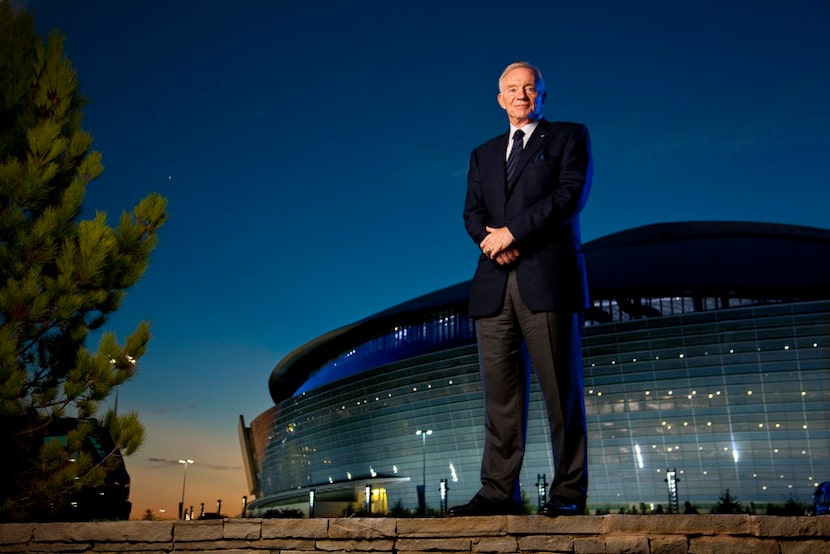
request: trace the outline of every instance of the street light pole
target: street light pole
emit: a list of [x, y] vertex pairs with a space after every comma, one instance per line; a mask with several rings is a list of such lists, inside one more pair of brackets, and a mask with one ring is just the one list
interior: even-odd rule
[[422, 512], [425, 512], [426, 508], [425, 496], [426, 486], [426, 458], [425, 454], [426, 450], [426, 437], [434, 432], [431, 429], [425, 430], [418, 429], [416, 432], [416, 436], [421, 436], [422, 440], [422, 494], [424, 495], [424, 499], [422, 505], [423, 506], [419, 506]]
[[195, 462], [191, 459], [179, 459], [177, 463], [184, 464], [184, 472], [183, 479], [182, 494], [181, 501], [179, 507], [179, 519], [183, 519], [184, 513], [184, 504], [185, 496], [186, 478], [187, 468], [189, 464], [193, 464]]

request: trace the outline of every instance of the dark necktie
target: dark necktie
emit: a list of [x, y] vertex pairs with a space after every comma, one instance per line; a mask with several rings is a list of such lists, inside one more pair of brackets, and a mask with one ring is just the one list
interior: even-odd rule
[[513, 144], [506, 163], [506, 169], [507, 181], [510, 182], [514, 176], [518, 163], [519, 158], [523, 149], [523, 138], [525, 133], [521, 130], [516, 130], [513, 136]]

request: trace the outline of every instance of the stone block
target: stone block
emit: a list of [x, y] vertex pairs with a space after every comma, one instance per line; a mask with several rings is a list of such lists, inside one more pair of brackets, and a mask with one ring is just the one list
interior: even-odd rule
[[507, 535], [508, 521], [513, 516], [491, 516], [489, 517], [463, 517], [433, 518], [402, 518], [397, 520], [397, 533], [399, 537], [459, 537], [492, 536]]
[[628, 515], [617, 514], [603, 516], [602, 534], [643, 534], [647, 533], [668, 534], [703, 535], [751, 535], [750, 515], [709, 514], [695, 515], [672, 514], [668, 515]]
[[[173, 550], [172, 542], [163, 544], [156, 542], [108, 542], [104, 543], [94, 543], [93, 551], [97, 554], [112, 553], [139, 553], [156, 554], [170, 552]], [[176, 553], [179, 554], [180, 550], [176, 550]]]
[[317, 551], [334, 553], [347, 552], [371, 552], [376, 554], [378, 551], [392, 552], [396, 542], [392, 539], [358, 540], [351, 540], [317, 540], [315, 546]]
[[567, 535], [554, 535], [542, 533], [537, 535], [522, 536], [518, 538], [518, 543], [519, 549], [523, 552], [529, 551], [536, 552], [574, 552], [574, 537]]
[[651, 554], [687, 554], [689, 546], [688, 541], [685, 535], [679, 535], [672, 536], [669, 535], [665, 536], [652, 536], [649, 538]]
[[266, 549], [272, 552], [278, 552], [281, 554], [288, 551], [315, 551], [315, 540], [311, 539], [293, 538], [287, 538], [285, 539], [265, 539], [249, 543], [251, 548], [262, 549]]
[[473, 539], [471, 549], [473, 553], [488, 553], [507, 554], [519, 552], [517, 538], [510, 536], [502, 536], [498, 537], [480, 537]]
[[301, 519], [287, 519], [280, 518], [276, 519], [266, 519], [262, 521], [261, 535], [263, 539], [280, 538], [298, 538], [321, 539], [328, 537], [328, 530], [329, 520], [323, 518]]
[[234, 539], [257, 540], [261, 537], [262, 521], [260, 520], [233, 519], [224, 521], [223, 535], [225, 539]]
[[26, 543], [34, 537], [34, 524], [30, 523], [11, 523], [0, 525], [0, 544], [15, 544]]
[[508, 533], [521, 535], [553, 534], [569, 534], [573, 535], [584, 534], [598, 534], [602, 532], [603, 522], [603, 516], [568, 516], [550, 517], [535, 515], [534, 516], [516, 517], [508, 518]]
[[453, 551], [470, 552], [472, 541], [470, 538], [451, 538], [410, 538], [398, 539], [395, 544], [396, 550], [401, 553], [405, 552], [407, 553], [419, 551], [429, 551], [433, 552], [438, 551], [442, 552], [449, 551]]
[[395, 537], [396, 533], [396, 524], [394, 519], [388, 518], [338, 518], [340, 519], [330, 519], [328, 529], [328, 538], [335, 538], [358, 539], [370, 539], [391, 537]]
[[253, 544], [259, 545], [257, 541], [233, 540], [208, 540], [206, 541], [194, 541], [180, 542], [175, 544], [175, 550], [177, 553], [180, 549], [197, 550], [210, 550], [220, 552], [232, 551], [241, 549], [246, 550]]
[[[183, 549], [177, 548], [175, 551], [176, 554], [273, 554], [268, 550], [235, 549], [212, 549], [208, 548], [194, 547], [188, 543], [187, 548]], [[96, 550], [95, 554], [99, 554]]]
[[791, 537], [818, 536], [822, 536], [822, 532], [819, 528], [819, 521], [821, 517], [811, 517], [751, 516], [750, 523], [754, 535], [761, 537], [779, 537], [786, 538]]
[[223, 538], [223, 529], [224, 525], [222, 520], [205, 520], [203, 521], [176, 521], [173, 526], [173, 538], [175, 543], [196, 541], [219, 540]]
[[574, 540], [573, 550], [574, 554], [603, 554], [606, 552], [605, 547], [605, 541], [600, 538], [577, 537]]
[[138, 539], [144, 542], [172, 543], [173, 534], [173, 522], [167, 521], [112, 521], [108, 522], [87, 522], [74, 524], [71, 536], [74, 541], [89, 541], [96, 542], [103, 541], [107, 542], [134, 541]]
[[810, 540], [798, 541], [778, 541], [781, 554], [825, 554], [830, 551], [830, 541], [827, 540], [811, 539]]
[[58, 543], [52, 543], [36, 544], [23, 550], [15, 550], [15, 552], [24, 552], [27, 554], [77, 554], [86, 554], [94, 551], [91, 543], [66, 543], [60, 542]]
[[35, 542], [71, 542], [72, 538], [72, 524], [68, 523], [38, 523], [34, 525], [33, 538]]
[[763, 540], [751, 537], [711, 536], [702, 536], [689, 538], [689, 554], [781, 554], [777, 541], [773, 539]]
[[605, 538], [605, 552], [611, 554], [638, 554], [650, 552], [650, 546], [647, 537], [643, 535], [613, 535]]

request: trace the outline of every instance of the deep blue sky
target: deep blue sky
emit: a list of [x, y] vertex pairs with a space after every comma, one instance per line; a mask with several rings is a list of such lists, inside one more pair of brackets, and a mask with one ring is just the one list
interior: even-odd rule
[[188, 474], [188, 505], [222, 498], [233, 515], [246, 488], [235, 427], [240, 413], [249, 421], [269, 407], [267, 376], [284, 355], [319, 335], [409, 299], [470, 278], [479, 251], [463, 231], [461, 215], [469, 151], [479, 143], [506, 130], [506, 117], [495, 101], [498, 74], [510, 61], [527, 60], [541, 67], [548, 85], [547, 119], [585, 122], [592, 133], [595, 173], [592, 191], [582, 219], [585, 241], [640, 225], [675, 220], [748, 220], [829, 227], [830, 124], [830, 4], [825, 0], [766, 1], [723, 0], [542, 2], [538, 3], [370, 0], [365, 2], [207, 1], [16, 0], [34, 12], [39, 31], [60, 30], [86, 96], [85, 121], [107, 169], [88, 189], [86, 207], [108, 211], [111, 222], [153, 190], [168, 197], [170, 217], [144, 279], [131, 291], [109, 327], [124, 337], [142, 318], [151, 322], [153, 337], [137, 378], [121, 390], [119, 410], [139, 410], [149, 434], [144, 448], [127, 461], [133, 480], [134, 518], [148, 508], [173, 513], [181, 492], [181, 457], [196, 459]]

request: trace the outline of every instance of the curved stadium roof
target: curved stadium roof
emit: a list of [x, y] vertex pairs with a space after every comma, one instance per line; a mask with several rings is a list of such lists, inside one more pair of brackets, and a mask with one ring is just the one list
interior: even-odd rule
[[[761, 299], [824, 299], [830, 295], [830, 230], [783, 224], [723, 221], [719, 222], [685, 222], [652, 224], [616, 233], [585, 243], [591, 297], [607, 299], [672, 296], [716, 296]], [[470, 282], [466, 281], [408, 301], [321, 336], [297, 348], [280, 361], [271, 374], [269, 388], [273, 400], [278, 403], [292, 396], [316, 369], [341, 353], [372, 338], [378, 330], [393, 322], [398, 323], [436, 309], [452, 309], [459, 313], [466, 313]]]

